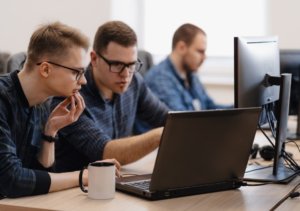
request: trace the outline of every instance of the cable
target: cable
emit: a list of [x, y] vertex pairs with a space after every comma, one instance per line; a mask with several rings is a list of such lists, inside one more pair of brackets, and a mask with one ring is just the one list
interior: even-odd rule
[[261, 127], [258, 123], [258, 126], [260, 130], [267, 139], [272, 146], [274, 149], [275, 147], [275, 146], [269, 137], [265, 132], [263, 128], [261, 128]]
[[273, 112], [273, 107], [272, 109], [271, 104], [268, 104], [264, 106], [266, 113], [266, 117], [270, 127], [273, 138], [277, 137], [276, 136], [276, 134], [277, 120]]
[[140, 174], [128, 173], [124, 173], [120, 175], [121, 178], [124, 177], [136, 176], [140, 176]]
[[300, 183], [298, 183], [293, 189], [280, 200], [270, 209], [270, 211], [274, 211], [277, 208], [285, 201], [289, 198], [294, 198], [300, 196], [300, 193], [295, 191], [300, 187]]
[[274, 182], [270, 182], [256, 183], [252, 183], [244, 182], [243, 181], [242, 186], [261, 186], [270, 184], [274, 184]]
[[300, 149], [298, 144], [293, 140], [288, 140], [290, 141], [286, 141], [286, 143], [291, 143], [295, 144], [298, 149], [299, 153], [300, 151]]
[[[285, 163], [288, 167], [286, 168], [289, 168], [294, 171], [298, 171], [300, 168], [300, 167], [297, 163], [290, 155], [290, 154], [285, 151], [284, 147], [282, 147], [281, 150], [279, 157], [281, 157], [284, 159]], [[269, 125], [270, 126], [273, 138], [276, 139], [276, 135], [274, 126], [275, 124], [273, 123], [277, 121], [275, 116], [271, 105], [265, 105], [264, 108], [266, 111], [266, 115]], [[265, 132], [261, 127], [259, 123], [258, 126], [260, 130], [267, 139], [274, 149], [275, 151], [275, 146], [268, 135]], [[298, 145], [297, 144], [293, 142], [297, 147], [300, 152], [300, 149]], [[285, 143], [284, 141], [283, 145]]]
[[260, 170], [268, 168], [273, 167], [272, 165], [268, 166], [265, 166], [258, 168], [246, 171], [244, 172], [246, 173], [250, 173], [251, 172]]

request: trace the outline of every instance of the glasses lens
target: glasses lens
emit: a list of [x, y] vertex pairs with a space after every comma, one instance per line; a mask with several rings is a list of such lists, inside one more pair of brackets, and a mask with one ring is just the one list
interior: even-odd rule
[[117, 64], [110, 64], [110, 68], [111, 72], [119, 73], [120, 72], [125, 68], [125, 65], [120, 63], [115, 63]]
[[80, 73], [78, 70], [76, 77], [77, 82], [83, 75], [85, 72], [84, 71], [80, 71]]
[[135, 71], [137, 72], [141, 69], [142, 65], [143, 64], [139, 61], [138, 60], [135, 64]]
[[118, 73], [122, 72], [125, 68], [128, 68], [128, 70], [131, 74], [132, 73], [136, 71], [139, 71], [142, 65], [143, 64], [139, 61], [138, 61], [134, 63], [129, 65], [128, 64], [120, 63], [113, 63], [109, 64], [110, 70], [111, 72]]

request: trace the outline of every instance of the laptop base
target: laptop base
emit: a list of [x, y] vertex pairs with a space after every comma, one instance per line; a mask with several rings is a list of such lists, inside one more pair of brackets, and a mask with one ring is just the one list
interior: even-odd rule
[[121, 183], [116, 183], [116, 189], [119, 191], [131, 194], [145, 199], [152, 200], [157, 200], [168, 199], [177, 197], [193, 195], [207, 193], [236, 189], [240, 187], [242, 183], [239, 181], [233, 182], [235, 181], [231, 181], [229, 182], [220, 182], [213, 184], [204, 185], [191, 187], [179, 188], [175, 190], [157, 191], [145, 191], [128, 186], [123, 183], [122, 185], [118, 185]]

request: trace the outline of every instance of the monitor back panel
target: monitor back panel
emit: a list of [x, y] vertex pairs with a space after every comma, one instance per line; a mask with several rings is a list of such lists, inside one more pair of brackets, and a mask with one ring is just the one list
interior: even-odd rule
[[191, 112], [179, 112], [169, 113], [167, 122], [165, 126], [152, 177], [150, 188], [151, 191], [163, 191], [169, 189], [174, 189], [190, 187], [199, 185], [216, 183], [224, 181], [230, 181], [242, 178], [244, 174], [251, 148], [254, 139], [260, 108], [246, 108], [244, 109], [237, 109]]

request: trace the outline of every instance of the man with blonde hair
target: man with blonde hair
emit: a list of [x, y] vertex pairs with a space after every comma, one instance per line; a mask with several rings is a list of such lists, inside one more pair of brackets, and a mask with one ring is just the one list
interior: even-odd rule
[[[87, 37], [77, 30], [61, 23], [56, 22], [41, 26], [32, 34], [27, 51], [27, 58], [23, 68], [19, 71], [14, 71], [9, 74], [0, 77], [0, 195], [7, 197], [16, 197], [40, 194], [56, 191], [78, 186], [78, 180], [79, 172], [73, 172], [57, 174], [48, 172], [53, 164], [55, 157], [54, 149], [57, 138], [57, 132], [62, 128], [76, 121], [79, 117], [85, 107], [84, 100], [78, 92], [86, 82], [84, 74], [84, 57], [89, 47], [89, 43]], [[53, 96], [66, 96], [67, 98], [62, 102], [50, 113], [47, 100]], [[87, 183], [87, 172], [85, 175], [85, 183]]]

